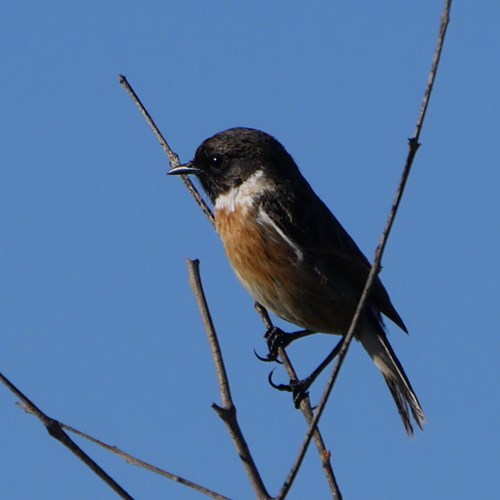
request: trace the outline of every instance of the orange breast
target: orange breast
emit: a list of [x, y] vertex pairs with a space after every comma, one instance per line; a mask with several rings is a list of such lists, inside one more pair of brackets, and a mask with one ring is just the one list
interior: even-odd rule
[[269, 307], [277, 303], [282, 293], [283, 282], [289, 274], [295, 258], [294, 252], [285, 245], [281, 245], [274, 235], [270, 235], [266, 228], [257, 222], [253, 214], [246, 210], [231, 212], [219, 209], [216, 213], [216, 228], [223, 241], [227, 255], [234, 270], [241, 281], [255, 299], [259, 302]]
[[251, 207], [240, 207], [239, 211], [230, 211], [224, 208], [216, 211], [216, 228], [223, 241], [228, 258], [239, 279], [254, 299], [285, 320], [311, 330], [332, 333], [341, 333], [344, 327], [338, 322], [340, 318], [330, 290], [325, 288], [316, 272], [308, 265], [300, 260], [293, 248], [271, 227], [259, 221]]

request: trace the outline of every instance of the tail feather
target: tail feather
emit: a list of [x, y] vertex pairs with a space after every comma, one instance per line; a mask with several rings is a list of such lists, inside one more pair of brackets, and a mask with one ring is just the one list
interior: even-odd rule
[[413, 419], [422, 431], [426, 419], [424, 413], [416, 395], [406, 375], [402, 366], [388, 341], [384, 332], [374, 332], [371, 330], [366, 332], [361, 336], [360, 340], [365, 349], [371, 357], [376, 365], [381, 371], [393, 397], [408, 435], [413, 437]]

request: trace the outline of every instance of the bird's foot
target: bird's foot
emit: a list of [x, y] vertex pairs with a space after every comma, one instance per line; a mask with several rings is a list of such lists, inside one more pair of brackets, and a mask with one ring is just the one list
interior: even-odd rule
[[278, 357], [280, 347], [281, 348], [286, 348], [292, 340], [291, 335], [286, 333], [282, 330], [275, 326], [271, 326], [266, 332], [264, 336], [269, 350], [267, 357], [267, 361], [276, 361]]
[[276, 361], [279, 362], [278, 357], [280, 348], [285, 348], [290, 345], [293, 341], [315, 333], [309, 330], [301, 330], [296, 332], [288, 333], [275, 326], [271, 326], [266, 332], [264, 336], [269, 350], [268, 354], [264, 357], [260, 356], [254, 351], [258, 359], [267, 362], [272, 362]]
[[278, 358], [279, 350], [280, 348], [284, 348], [289, 345], [293, 338], [288, 338], [293, 336], [293, 334], [289, 334], [285, 332], [278, 327], [272, 326], [266, 332], [264, 336], [268, 347], [268, 353], [265, 357], [260, 355], [254, 350], [256, 357], [260, 360], [266, 362], [276, 362], [281, 363]]
[[293, 400], [294, 404], [297, 409], [299, 408], [301, 403], [304, 398], [308, 397], [309, 393], [308, 390], [312, 383], [312, 380], [308, 377], [302, 380], [290, 380], [289, 384], [275, 384], [272, 378], [274, 370], [269, 374], [268, 380], [270, 385], [277, 390], [292, 393]]

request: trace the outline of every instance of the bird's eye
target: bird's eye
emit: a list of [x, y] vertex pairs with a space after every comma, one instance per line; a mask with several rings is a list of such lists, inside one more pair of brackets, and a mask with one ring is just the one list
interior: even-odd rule
[[220, 169], [223, 163], [223, 158], [220, 156], [211, 156], [209, 160], [212, 167], [216, 169]]

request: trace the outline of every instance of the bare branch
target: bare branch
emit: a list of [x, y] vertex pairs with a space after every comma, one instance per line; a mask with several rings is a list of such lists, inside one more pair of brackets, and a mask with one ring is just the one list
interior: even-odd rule
[[[313, 436], [320, 458], [323, 470], [327, 479], [333, 498], [341, 500], [342, 496], [333, 469], [331, 462], [331, 453], [326, 447], [322, 436], [317, 425], [314, 429]], [[297, 374], [284, 348], [280, 346], [278, 350], [279, 357], [288, 374], [290, 380], [298, 380]], [[314, 415], [311, 406], [309, 397], [305, 396], [301, 401], [300, 408], [310, 427], [312, 423]], [[273, 324], [266, 309], [260, 304], [256, 302], [255, 307], [267, 329], [273, 328]], [[289, 481], [289, 475], [286, 481]]]
[[421, 111], [417, 120], [416, 127], [414, 133], [414, 139], [417, 143], [419, 140], [433, 88], [444, 44], [446, 34], [450, 19], [452, 0], [446, 0], [441, 17], [441, 22], [435, 51], [426, 89], [421, 107]]
[[226, 425], [247, 473], [256, 494], [259, 499], [269, 499], [271, 498], [266, 489], [242, 432], [237, 419], [237, 411], [231, 396], [229, 382], [216, 332], [207, 303], [200, 277], [199, 268], [199, 260], [188, 260], [189, 281], [194, 293], [202, 318], [204, 327], [207, 334], [215, 365], [221, 393], [222, 407], [214, 403], [211, 405]]
[[125, 452], [116, 446], [110, 445], [64, 423], [60, 422], [61, 427], [70, 432], [71, 432], [100, 446], [122, 458], [127, 462], [131, 464], [145, 469], [191, 488], [205, 495], [218, 500], [228, 500], [230, 499], [209, 489], [191, 481], [141, 460]]
[[133, 498], [74, 442], [63, 430], [61, 423], [48, 416], [33, 403], [30, 399], [2, 374], [0, 372], [0, 381], [22, 401], [23, 405], [30, 413], [38, 418], [46, 428], [49, 434], [64, 445], [82, 461], [110, 487], [122, 498], [129, 499]]
[[[189, 480], [148, 463], [131, 455], [114, 445], [110, 445], [65, 423], [58, 421], [62, 429], [77, 435], [101, 447], [122, 458], [128, 463], [140, 467], [184, 485], [192, 488], [207, 496], [220, 500], [229, 500], [229, 498], [215, 492]], [[32, 407], [28, 406], [25, 403], [21, 402], [16, 404], [30, 415], [37, 416]]]
[[232, 398], [230, 390], [229, 382], [220, 346], [216, 332], [206, 299], [201, 281], [198, 259], [192, 260], [188, 259], [187, 262], [189, 274], [189, 281], [197, 302], [198, 307], [202, 317], [203, 325], [206, 331], [215, 365], [221, 394], [222, 405], [228, 409], [232, 404]]
[[285, 497], [299, 469], [306, 452], [314, 431], [320, 419], [347, 353], [360, 317], [375, 279], [379, 272], [382, 256], [401, 201], [409, 174], [411, 170], [416, 153], [420, 145], [418, 141], [423, 125], [426, 113], [436, 76], [445, 38], [446, 31], [449, 23], [451, 4], [452, 0], [446, 0], [441, 19], [441, 23], [436, 48], [420, 113], [418, 118], [414, 135], [409, 141], [409, 151], [403, 171], [401, 180], [396, 192], [395, 198], [379, 243], [376, 249], [374, 260], [364, 288], [347, 334], [344, 338], [339, 353], [337, 362], [328, 381], [315, 415], [293, 467], [277, 499]]
[[[124, 75], [119, 75], [119, 82], [125, 89], [136, 105], [157, 138], [169, 160], [170, 168], [174, 168], [180, 164], [179, 156], [172, 150], [151, 116], [129, 83]], [[198, 205], [213, 225], [216, 223], [212, 212], [187, 175], [182, 174], [180, 176], [183, 182], [195, 200]]]

